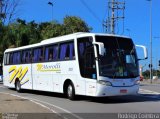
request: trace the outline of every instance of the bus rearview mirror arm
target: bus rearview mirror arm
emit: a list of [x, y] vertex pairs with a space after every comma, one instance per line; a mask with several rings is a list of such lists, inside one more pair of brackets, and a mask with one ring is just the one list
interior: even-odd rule
[[106, 52], [104, 46], [104, 44], [100, 42], [93, 42], [93, 45], [98, 45], [99, 54], [102, 56], [104, 56]]

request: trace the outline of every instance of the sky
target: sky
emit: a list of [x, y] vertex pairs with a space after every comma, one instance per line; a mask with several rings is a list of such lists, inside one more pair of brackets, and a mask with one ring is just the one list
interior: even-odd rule
[[[102, 25], [103, 21], [106, 20], [107, 14], [107, 5], [108, 0], [22, 0], [19, 6], [18, 11], [18, 17], [27, 21], [28, 22], [34, 20], [39, 23], [54, 20], [52, 19], [59, 21], [57, 22], [62, 23], [65, 16], [77, 16], [84, 20], [88, 25], [89, 26], [93, 28], [92, 32], [104, 33], [104, 28]], [[128, 36], [132, 38], [134, 43], [140, 45], [144, 45], [147, 47], [148, 51], [148, 60], [142, 61], [140, 61], [139, 65], [145, 66], [144, 70], [148, 69], [148, 67], [150, 60], [150, 2], [146, 0], [125, 0], [125, 11], [124, 28], [124, 32], [119, 32], [120, 35], [124, 35]], [[153, 50], [152, 48], [153, 54], [153, 68], [155, 68], [156, 70], [158, 64], [158, 60], [160, 60], [160, 0], [152, 0], [152, 40], [153, 46], [152, 44]], [[47, 4], [49, 1], [54, 3], [53, 4], [53, 12], [52, 10], [52, 6]], [[82, 1], [85, 1], [90, 10], [83, 4], [82, 5]], [[139, 52], [138, 51], [138, 56], [141, 57], [143, 53]], [[53, 13], [53, 18], [52, 15], [52, 11]], [[121, 20], [120, 23], [122, 23]]]

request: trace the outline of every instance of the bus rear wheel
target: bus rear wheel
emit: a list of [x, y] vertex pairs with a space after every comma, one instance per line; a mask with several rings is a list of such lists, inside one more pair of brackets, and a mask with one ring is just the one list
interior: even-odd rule
[[15, 87], [17, 92], [21, 92], [21, 86], [20, 81], [16, 81]]
[[74, 100], [75, 98], [75, 91], [74, 87], [72, 83], [70, 83], [69, 85], [68, 83], [67, 90], [67, 96], [70, 100]]

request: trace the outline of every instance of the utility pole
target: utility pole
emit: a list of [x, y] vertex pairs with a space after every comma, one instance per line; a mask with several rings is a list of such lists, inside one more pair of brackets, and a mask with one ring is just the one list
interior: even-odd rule
[[152, 67], [153, 66], [152, 61], [152, 0], [146, 0], [150, 2], [150, 83], [152, 83], [153, 76]]
[[116, 27], [118, 24], [118, 20], [121, 19], [123, 20], [123, 32], [124, 30], [124, 14], [125, 6], [125, 2], [124, 0], [120, 0], [124, 2], [120, 2], [117, 0], [108, 0], [108, 17], [106, 21], [106, 32], [108, 33], [115, 34], [116, 32]]

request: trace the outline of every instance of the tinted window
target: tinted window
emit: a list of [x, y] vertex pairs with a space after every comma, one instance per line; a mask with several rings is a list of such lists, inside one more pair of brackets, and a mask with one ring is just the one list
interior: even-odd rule
[[13, 64], [13, 53], [10, 53], [9, 60], [9, 64]]
[[79, 38], [78, 41], [78, 52], [79, 64], [81, 76], [86, 78], [95, 79], [96, 79], [97, 75], [96, 77], [96, 66], [95, 61], [94, 48], [92, 42], [92, 37], [86, 37], [82, 38]]
[[30, 49], [22, 51], [22, 63], [30, 63], [31, 61], [31, 50]]
[[4, 64], [7, 65], [7, 59], [8, 53], [5, 53], [4, 58]]
[[71, 60], [75, 59], [74, 47], [74, 43], [72, 42], [68, 42], [66, 43], [62, 43], [60, 44], [60, 48], [59, 59], [62, 60]]
[[58, 45], [54, 45], [50, 46], [46, 46], [45, 51], [45, 61], [50, 61], [57, 60], [58, 52]]
[[44, 61], [43, 52], [43, 47], [39, 47], [41, 48], [37, 48], [33, 50], [33, 54], [32, 59], [33, 62], [39, 62]]
[[12, 58], [13, 64], [17, 64], [21, 63], [21, 59], [20, 61], [21, 57], [21, 53], [20, 55], [21, 52], [20, 51], [18, 52], [14, 52], [12, 57], [13, 59]]
[[104, 36], [96, 36], [96, 41], [98, 42], [102, 42], [104, 45], [105, 49], [105, 53], [104, 55], [99, 57], [99, 72], [101, 76], [106, 76], [112, 78], [134, 78], [138, 76], [139, 76], [139, 70], [138, 63], [137, 56], [136, 52], [135, 47], [131, 39], [127, 38]]
[[9, 64], [9, 61], [10, 53], [7, 53], [6, 60], [6, 64]]

